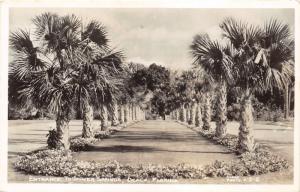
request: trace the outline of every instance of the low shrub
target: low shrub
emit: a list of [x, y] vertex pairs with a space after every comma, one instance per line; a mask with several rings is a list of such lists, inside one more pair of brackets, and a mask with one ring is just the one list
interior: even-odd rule
[[[93, 138], [83, 138], [79, 136], [70, 139], [70, 150], [76, 152], [81, 151], [85, 151], [87, 150], [89, 145], [98, 142], [102, 139], [107, 138], [119, 130], [119, 128], [114, 128], [116, 129], [111, 129], [104, 131], [99, 130], [95, 131], [94, 136]], [[54, 128], [52, 131], [51, 129], [47, 135], [48, 139], [47, 140], [48, 148], [51, 149], [55, 149], [59, 148], [58, 146], [62, 144], [59, 141], [58, 135], [56, 130]]]
[[238, 137], [234, 135], [228, 134], [227, 135], [221, 138], [217, 138], [215, 137], [213, 138], [216, 142], [217, 143], [221, 145], [223, 145], [230, 149], [230, 150], [235, 151], [236, 149], [236, 147], [238, 143]]
[[257, 148], [255, 152], [251, 153], [247, 152], [241, 155], [241, 161], [248, 170], [249, 175], [257, 175], [264, 174], [270, 172], [274, 172], [286, 169], [289, 167], [288, 161], [283, 158], [268, 151], [260, 148]]
[[49, 129], [49, 133], [46, 135], [47, 139], [47, 142], [48, 148], [52, 149], [57, 148], [59, 148], [60, 145], [62, 145], [59, 140], [59, 137], [57, 131], [54, 129], [50, 130]]
[[117, 132], [120, 128], [113, 128], [109, 129], [105, 131], [99, 130], [94, 133], [94, 137], [97, 138], [102, 139], [107, 138], [111, 135]]
[[[276, 122], [284, 120], [284, 111], [279, 106], [261, 103], [255, 97], [252, 102], [253, 108], [253, 117], [255, 120], [268, 121], [272, 121]], [[227, 116], [228, 120], [234, 120], [239, 121], [240, 117], [240, 104], [236, 103], [233, 103], [227, 107]]]
[[95, 132], [94, 137], [97, 138], [101, 139], [108, 138], [110, 134], [110, 131], [106, 130], [108, 131], [99, 131]]
[[239, 120], [240, 116], [240, 104], [234, 103], [230, 105], [227, 108], [227, 116], [228, 120], [237, 120], [235, 121]]
[[254, 109], [253, 118], [254, 116], [255, 120], [268, 121], [273, 121], [275, 122], [280, 121], [284, 119], [284, 111], [278, 106], [269, 104], [267, 105], [260, 102], [256, 99], [254, 99], [253, 102], [253, 111]]
[[87, 150], [89, 145], [92, 144], [96, 143], [96, 142], [100, 141], [100, 138], [89, 138], [75, 137], [70, 140], [70, 150], [76, 152], [81, 151], [85, 151]]

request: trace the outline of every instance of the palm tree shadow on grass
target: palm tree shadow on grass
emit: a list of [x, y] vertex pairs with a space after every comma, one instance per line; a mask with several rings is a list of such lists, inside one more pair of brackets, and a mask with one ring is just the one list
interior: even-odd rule
[[37, 144], [43, 144], [44, 146], [45, 142], [45, 141], [38, 139], [9, 139], [9, 142], [7, 143], [12, 144], [22, 144], [26, 143]]

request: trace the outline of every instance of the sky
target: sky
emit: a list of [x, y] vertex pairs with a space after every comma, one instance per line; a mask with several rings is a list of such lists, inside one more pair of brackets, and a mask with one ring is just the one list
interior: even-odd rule
[[161, 8], [157, 9], [133, 8], [116, 8], [112, 9], [106, 8], [74, 8], [70, 9], [62, 8], [12, 8], [10, 11], [10, 32], [20, 29], [34, 30], [31, 21], [32, 18], [44, 12], [53, 12], [61, 15], [70, 14], [74, 14], [82, 19], [86, 23], [92, 19], [96, 19], [106, 26], [111, 46], [124, 51], [127, 62], [136, 62], [148, 65], [156, 63], [172, 69], [181, 70], [187, 69], [191, 66], [192, 58], [189, 52], [189, 47], [195, 35], [205, 33], [209, 34], [212, 39], [221, 39], [221, 31], [218, 25], [227, 17], [232, 17], [253, 24], [262, 25], [268, 20], [272, 18], [276, 18], [285, 23], [288, 23], [292, 31], [294, 31], [294, 9], [288, 9], [199, 9], [201, 8], [193, 9], [165, 9]]

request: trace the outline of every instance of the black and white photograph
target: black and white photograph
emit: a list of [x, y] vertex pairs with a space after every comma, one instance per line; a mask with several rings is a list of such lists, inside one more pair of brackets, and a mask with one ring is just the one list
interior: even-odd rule
[[233, 186], [295, 185], [295, 167], [297, 154], [295, 142], [296, 96], [295, 50], [296, 8], [227, 8], [143, 7], [139, 8], [93, 7], [27, 7], [8, 7], [7, 63], [1, 63], [7, 67], [7, 158], [7, 184], [133, 184], [164, 184], [173, 185], [190, 184], [200, 186], [221, 184]]

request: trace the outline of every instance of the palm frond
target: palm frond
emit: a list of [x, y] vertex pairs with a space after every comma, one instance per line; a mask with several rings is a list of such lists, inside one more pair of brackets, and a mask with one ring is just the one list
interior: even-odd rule
[[119, 73], [122, 69], [123, 71], [122, 63], [123, 65], [124, 55], [122, 51], [112, 51], [114, 50], [110, 51], [101, 56], [97, 56], [95, 60], [94, 60], [92, 64], [102, 65], [104, 67], [110, 68], [112, 73]]
[[59, 30], [60, 21], [59, 20], [59, 16], [56, 14], [48, 12], [46, 12], [33, 18], [32, 21], [35, 25], [35, 34], [38, 38], [39, 40], [43, 41], [48, 39], [49, 40], [55, 36]]
[[72, 14], [73, 15], [67, 15], [60, 18], [59, 31], [59, 36], [61, 43], [62, 48], [68, 49], [66, 48], [70, 47], [77, 47], [80, 41], [80, 30], [81, 22], [79, 18]]
[[16, 51], [25, 52], [30, 53], [35, 52], [35, 48], [32, 41], [31, 42], [30, 33], [29, 31], [19, 30], [10, 34], [9, 42], [11, 47]]
[[230, 41], [236, 49], [248, 49], [254, 45], [257, 40], [261, 38], [262, 33], [259, 27], [258, 26], [250, 25], [246, 22], [238, 21], [232, 18], [226, 18], [220, 25], [221, 30], [222, 28], [223, 33], [222, 35]]
[[289, 38], [290, 38], [291, 34], [288, 24], [284, 24], [278, 20], [276, 19], [272, 19], [266, 22], [265, 22], [263, 30], [264, 34], [263, 42], [262, 43], [263, 48], [266, 48], [270, 46], [275, 42], [280, 42], [284, 41]]
[[21, 79], [29, 77], [31, 72], [33, 72], [47, 68], [48, 66], [47, 62], [44, 61], [38, 57], [40, 53], [40, 50], [36, 47], [34, 47], [33, 43], [30, 38], [30, 33], [22, 30], [18, 30], [20, 31], [15, 32], [10, 35], [10, 43], [11, 47], [16, 51], [13, 54], [14, 58], [13, 62], [10, 63], [9, 69], [9, 73], [13, 74], [17, 77], [15, 78]]
[[194, 65], [201, 65], [204, 70], [209, 74], [213, 76], [215, 79], [219, 80], [223, 78], [223, 80], [230, 81], [233, 79], [232, 75], [232, 71], [231, 69], [233, 65], [233, 61], [231, 57], [227, 53], [231, 50], [225, 48], [227, 47], [223, 47], [219, 42], [215, 41], [211, 41], [208, 35], [204, 34], [205, 35], [199, 35], [195, 36], [192, 44], [190, 47], [192, 55], [194, 59]]
[[238, 49], [242, 46], [245, 41], [245, 35], [244, 37], [246, 27], [248, 25], [241, 22], [239, 22], [232, 18], [227, 18], [219, 25], [223, 32], [223, 36], [230, 40], [234, 46], [234, 47]]
[[107, 47], [107, 45], [108, 41], [106, 28], [103, 25], [103, 24], [97, 21], [94, 20], [87, 24], [87, 25], [82, 33], [82, 40], [88, 39], [93, 42], [97, 44], [100, 47]]
[[10, 64], [9, 69], [9, 73], [14, 75], [15, 77], [16, 78], [20, 80], [25, 79], [30, 77], [30, 75], [36, 71], [42, 70], [46, 68], [47, 68], [48, 64], [45, 62], [36, 57], [36, 55], [35, 54], [31, 55], [28, 55], [28, 53], [20, 52], [17, 54], [15, 54], [15, 59]]

